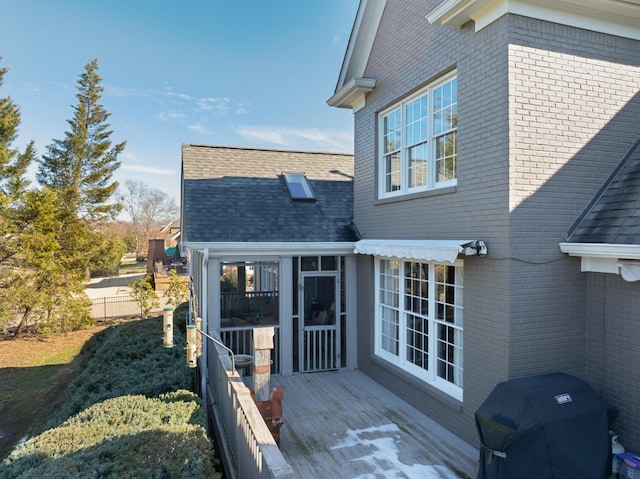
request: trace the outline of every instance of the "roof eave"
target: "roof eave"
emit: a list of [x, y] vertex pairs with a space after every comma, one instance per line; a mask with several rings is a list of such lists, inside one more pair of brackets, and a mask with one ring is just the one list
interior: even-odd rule
[[458, 28], [468, 22], [473, 20], [476, 33], [481, 30], [505, 14], [510, 13], [613, 35], [635, 39], [640, 39], [640, 0], [446, 0], [426, 16], [429, 23]]
[[365, 69], [371, 52], [381, 18], [386, 4], [386, 0], [361, 0], [358, 9], [339, 75], [335, 90], [335, 97], [352, 79], [364, 77]]
[[581, 272], [594, 272], [619, 274], [619, 261], [630, 260], [640, 260], [640, 245], [630, 244], [583, 243], [573, 243], [565, 242], [559, 244], [561, 251], [566, 254], [581, 258]]
[[203, 251], [208, 250], [210, 256], [236, 256], [240, 255], [255, 256], [294, 256], [304, 254], [330, 254], [349, 255], [353, 254], [354, 246], [354, 242], [187, 242], [182, 245], [189, 250]]
[[349, 108], [356, 112], [365, 106], [366, 102], [366, 95], [374, 89], [376, 83], [375, 79], [365, 78], [353, 78], [350, 80], [330, 98], [327, 100], [327, 104], [332, 107], [343, 108]]

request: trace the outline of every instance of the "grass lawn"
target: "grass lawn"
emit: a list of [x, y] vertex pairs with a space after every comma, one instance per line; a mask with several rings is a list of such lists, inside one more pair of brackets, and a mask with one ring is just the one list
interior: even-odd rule
[[32, 430], [41, 427], [40, 422], [46, 414], [59, 395], [81, 370], [85, 359], [81, 352], [84, 345], [96, 332], [101, 331], [105, 327], [98, 327], [87, 330], [79, 331], [51, 338], [42, 338], [0, 339], [0, 389], [3, 393], [0, 397], [0, 461], [10, 452], [16, 442]]
[[135, 262], [124, 262], [120, 264], [119, 269], [119, 275], [130, 274], [134, 274], [146, 273], [146, 267], [147, 269], [146, 261], [139, 261]]
[[[74, 479], [93, 477], [116, 479], [125, 477], [221, 479], [221, 467], [206, 433], [204, 411], [198, 397], [190, 391], [194, 381], [194, 371], [187, 366], [182, 347], [164, 348], [161, 340], [162, 316], [141, 320], [112, 322], [110, 327], [81, 331], [51, 338], [0, 339], [0, 437], [0, 477], [22, 477], [26, 478], [55, 477]], [[185, 345], [185, 330], [176, 327], [176, 345]], [[12, 452], [15, 442], [31, 437]], [[186, 310], [187, 302], [178, 307]]]

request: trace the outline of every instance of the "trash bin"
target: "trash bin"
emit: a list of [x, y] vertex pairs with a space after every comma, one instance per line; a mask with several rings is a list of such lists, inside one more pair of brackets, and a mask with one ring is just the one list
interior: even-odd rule
[[478, 479], [576, 479], [602, 479], [607, 477], [611, 470], [611, 451], [609, 435], [609, 426], [617, 416], [617, 410], [608, 405], [584, 380], [562, 373], [550, 374], [514, 379], [498, 384], [475, 413], [476, 424], [481, 443]]

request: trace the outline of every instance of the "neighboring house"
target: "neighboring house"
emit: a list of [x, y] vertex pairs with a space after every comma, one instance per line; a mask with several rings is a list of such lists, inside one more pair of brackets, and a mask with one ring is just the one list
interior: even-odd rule
[[331, 106], [353, 109], [355, 126], [354, 222], [362, 237], [357, 243], [357, 367], [468, 442], [479, 446], [473, 415], [497, 383], [511, 378], [560, 371], [585, 379], [621, 412], [613, 426], [626, 448], [640, 452], [640, 385], [635, 379], [640, 368], [640, 283], [624, 281], [639, 279], [640, 239], [640, 156], [640, 4], [635, 0], [361, 0]]
[[181, 247], [186, 249], [192, 277], [197, 314], [203, 317], [203, 330], [219, 332], [236, 353], [251, 353], [250, 335], [255, 325], [274, 326], [276, 348], [273, 354], [273, 372], [285, 374], [356, 367], [355, 260], [353, 245], [357, 238], [353, 223], [353, 155], [271, 150], [184, 144], [182, 150]]
[[180, 238], [180, 219], [174, 219], [162, 227], [159, 232], [161, 236], [167, 240], [167, 244], [171, 247], [175, 246], [178, 242]]

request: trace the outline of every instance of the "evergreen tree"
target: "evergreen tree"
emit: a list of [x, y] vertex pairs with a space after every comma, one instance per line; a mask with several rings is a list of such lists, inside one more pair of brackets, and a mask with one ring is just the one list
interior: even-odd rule
[[62, 140], [54, 140], [40, 162], [36, 177], [39, 183], [52, 189], [64, 205], [67, 214], [88, 221], [112, 217], [119, 211], [119, 206], [108, 201], [119, 185], [113, 178], [113, 173], [121, 165], [117, 157], [124, 149], [126, 141], [112, 146], [111, 135], [107, 121], [110, 115], [100, 102], [103, 90], [98, 72], [98, 60], [94, 59], [86, 64], [84, 73], [79, 78], [76, 97], [78, 102], [74, 109], [74, 117], [68, 121], [70, 129]]
[[[66, 271], [60, 260], [62, 256], [57, 236], [60, 229], [56, 196], [48, 189], [28, 190], [29, 182], [25, 177], [28, 167], [35, 161], [36, 152], [32, 141], [22, 153], [11, 145], [16, 139], [21, 119], [19, 109], [10, 98], [0, 98], [0, 327], [5, 327], [8, 321], [18, 319], [16, 337], [25, 325], [38, 327], [42, 330], [63, 330], [74, 329], [91, 321], [87, 307], [87, 298], [83, 294], [83, 282]], [[6, 74], [7, 68], [0, 68], [0, 87]]]
[[[29, 143], [23, 153], [11, 146], [16, 138], [21, 118], [19, 110], [10, 97], [0, 98], [0, 239], [0, 265], [14, 256], [17, 251], [15, 240], [18, 232], [12, 220], [15, 210], [19, 205], [29, 184], [25, 174], [30, 164], [35, 161], [36, 154], [33, 142]], [[0, 68], [0, 87], [2, 87], [7, 68]]]
[[18, 238], [20, 253], [15, 259], [15, 268], [9, 273], [4, 291], [6, 300], [12, 307], [13, 312], [18, 314], [19, 322], [14, 336], [18, 336], [26, 325], [40, 332], [63, 332], [81, 328], [94, 323], [89, 314], [90, 302], [84, 293], [84, 276], [78, 271], [70, 270], [64, 260], [66, 255], [59, 240], [60, 221], [58, 213], [59, 206], [54, 192], [46, 187], [41, 190], [30, 190], [25, 194], [22, 206], [16, 210], [15, 222], [21, 232]]

